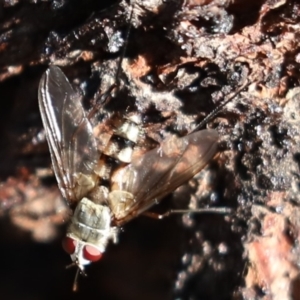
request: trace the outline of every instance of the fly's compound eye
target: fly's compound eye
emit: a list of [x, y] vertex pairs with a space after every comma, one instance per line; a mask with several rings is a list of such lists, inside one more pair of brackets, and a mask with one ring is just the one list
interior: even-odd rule
[[102, 256], [102, 253], [96, 248], [90, 245], [85, 245], [83, 249], [83, 257], [87, 260], [93, 262], [100, 260]]
[[64, 249], [66, 253], [70, 254], [70, 255], [74, 253], [76, 248], [76, 244], [77, 244], [76, 240], [73, 239], [69, 237], [65, 237], [62, 242], [63, 249]]

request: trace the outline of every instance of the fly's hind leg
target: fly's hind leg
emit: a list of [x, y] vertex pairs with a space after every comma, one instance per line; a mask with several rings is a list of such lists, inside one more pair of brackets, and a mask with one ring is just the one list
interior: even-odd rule
[[232, 209], [224, 207], [214, 207], [216, 208], [212, 208], [192, 209], [176, 209], [172, 210], [172, 209], [162, 214], [160, 214], [152, 212], [144, 212], [142, 215], [153, 218], [159, 220], [160, 220], [171, 215], [172, 214], [177, 214], [196, 213], [205, 213], [203, 214], [210, 213], [224, 214], [228, 214], [232, 213]]

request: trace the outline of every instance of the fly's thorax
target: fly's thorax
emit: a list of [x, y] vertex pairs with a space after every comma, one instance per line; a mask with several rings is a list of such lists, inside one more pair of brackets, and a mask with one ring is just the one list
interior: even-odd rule
[[95, 203], [90, 200], [84, 197], [78, 204], [71, 219], [71, 221], [67, 231], [67, 236], [69, 236], [76, 240], [95, 246], [102, 253], [104, 252], [107, 244], [109, 240], [116, 240], [116, 229], [111, 226], [111, 211], [109, 207], [105, 205]]

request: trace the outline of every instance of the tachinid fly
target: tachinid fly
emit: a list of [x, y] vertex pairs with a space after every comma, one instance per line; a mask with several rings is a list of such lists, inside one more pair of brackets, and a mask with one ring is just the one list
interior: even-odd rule
[[136, 151], [146, 138], [136, 118], [126, 117], [113, 128], [113, 132], [104, 146], [100, 149], [98, 138], [94, 134], [92, 126], [84, 110], [79, 97], [59, 67], [51, 66], [42, 77], [39, 86], [39, 106], [49, 146], [53, 167], [60, 190], [63, 196], [74, 210], [64, 242], [64, 247], [80, 270], [84, 272], [84, 266], [100, 259], [110, 239], [116, 243], [118, 232], [118, 228], [145, 211], [199, 172], [215, 154], [217, 150], [218, 135], [215, 130], [201, 130], [180, 138], [172, 137], [165, 140], [158, 146], [147, 151]]

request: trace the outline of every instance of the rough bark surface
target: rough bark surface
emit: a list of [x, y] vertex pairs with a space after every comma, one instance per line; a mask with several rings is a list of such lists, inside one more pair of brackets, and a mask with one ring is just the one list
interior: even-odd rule
[[[65, 0], [33, 1], [3, 0], [0, 9], [0, 130], [1, 134], [0, 195], [1, 276], [0, 291], [2, 299], [85, 299], [96, 296], [100, 299], [300, 299], [299, 274], [300, 199], [299, 195], [300, 131], [300, 71], [300, 6], [298, 1], [276, 0], [230, 1], [136, 0], [131, 18], [131, 6], [125, 1]], [[88, 278], [80, 278], [78, 293], [71, 292], [74, 270], [65, 270], [71, 259], [61, 251], [60, 243], [70, 212], [58, 189], [52, 172], [50, 159], [38, 109], [37, 92], [39, 80], [49, 64], [59, 65], [74, 85], [81, 91], [84, 104], [88, 110], [115, 80], [119, 60], [125, 44], [127, 28], [131, 28], [119, 78], [119, 89], [114, 91], [109, 107], [120, 112], [136, 111], [143, 115], [145, 129], [149, 136], [159, 142], [171, 134], [183, 135], [189, 132], [226, 97], [247, 82], [251, 83], [243, 90], [205, 126], [217, 129], [221, 137], [219, 153], [202, 172], [164, 200], [154, 211], [163, 212], [171, 208], [218, 206], [232, 207], [232, 215], [178, 215], [159, 221], [140, 217], [125, 226], [118, 244], [109, 246], [102, 260], [87, 269]]]

